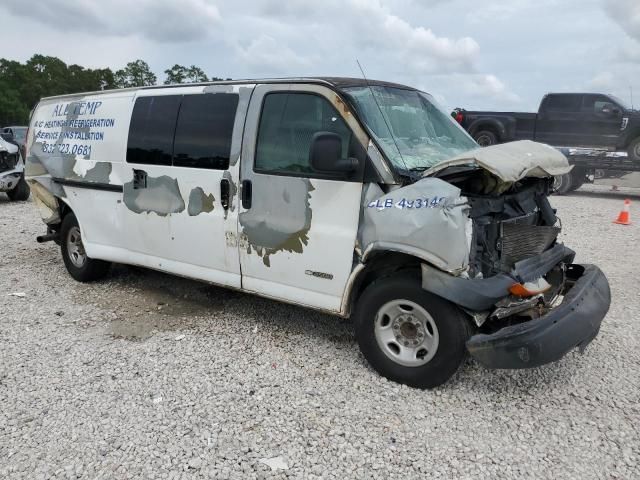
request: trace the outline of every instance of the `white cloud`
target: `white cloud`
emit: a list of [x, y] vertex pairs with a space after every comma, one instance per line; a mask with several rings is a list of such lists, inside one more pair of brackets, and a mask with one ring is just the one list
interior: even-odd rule
[[636, 0], [604, 0], [605, 4], [605, 8], [610, 17], [621, 26], [624, 31], [631, 37], [640, 42], [640, 1]]
[[470, 23], [482, 24], [488, 22], [509, 20], [531, 4], [528, 0], [511, 0], [507, 2], [501, 0], [497, 1], [493, 0], [487, 0], [479, 2], [468, 10], [466, 15], [467, 19]]
[[509, 90], [505, 84], [493, 74], [480, 74], [476, 75], [469, 75], [464, 77], [464, 81], [462, 87], [467, 93], [474, 97], [491, 99], [493, 102], [497, 101], [508, 104], [517, 104], [521, 102], [521, 98], [517, 95]]
[[628, 40], [628, 42], [624, 43], [619, 49], [619, 59], [624, 62], [629, 62], [635, 64], [640, 63], [640, 42], [632, 40]]
[[255, 71], [260, 72], [266, 71], [270, 74], [277, 73], [286, 73], [304, 67], [308, 67], [310, 63], [309, 60], [297, 54], [290, 48], [285, 45], [279, 44], [273, 37], [266, 35], [261, 35], [253, 40], [245, 47], [238, 45], [237, 50], [241, 59]]
[[[473, 38], [466, 36], [455, 38], [438, 35], [430, 28], [420, 25], [414, 25], [400, 16], [395, 14], [381, 0], [325, 0], [321, 2], [312, 2], [305, 0], [291, 0], [284, 2], [277, 0], [260, 0], [259, 4], [253, 6], [254, 10], [270, 21], [273, 27], [280, 26], [289, 32], [293, 24], [305, 35], [315, 28], [321, 29], [322, 42], [313, 46], [318, 48], [339, 43], [339, 48], [354, 51], [354, 59], [362, 53], [375, 50], [380, 60], [399, 63], [404, 68], [419, 73], [467, 72], [472, 71], [481, 49]], [[297, 47], [299, 57], [303, 53]], [[333, 51], [333, 55], [342, 53]], [[276, 38], [276, 33], [269, 33]], [[308, 46], [307, 41], [302, 44]]]
[[615, 83], [615, 77], [613, 73], [609, 71], [599, 73], [595, 76], [589, 81], [587, 86], [592, 89], [599, 90], [604, 90], [606, 91], [611, 88]]
[[393, 14], [377, 0], [350, 0], [349, 4], [356, 10], [356, 18], [362, 18], [367, 20], [356, 25], [360, 42], [378, 48], [398, 56], [405, 62], [406, 66], [416, 71], [425, 73], [464, 72], [472, 71], [480, 49], [476, 41], [469, 37], [465, 37], [454, 39], [436, 35], [431, 29], [420, 26], [413, 26], [407, 21]]
[[161, 42], [172, 42], [191, 41], [205, 38], [211, 30], [212, 24], [219, 23], [220, 15], [217, 7], [208, 0], [182, 0], [178, 3], [170, 0], [112, 0], [108, 2], [95, 2], [91, 0], [35, 0], [28, 2], [21, 0], [4, 0], [3, 5], [10, 13], [38, 21], [52, 28], [69, 33], [80, 31], [104, 35], [121, 36], [137, 35]]

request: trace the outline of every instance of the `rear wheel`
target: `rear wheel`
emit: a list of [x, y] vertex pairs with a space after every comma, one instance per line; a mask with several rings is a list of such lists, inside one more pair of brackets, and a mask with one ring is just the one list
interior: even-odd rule
[[640, 136], [633, 141], [631, 143], [628, 149], [628, 154], [630, 159], [637, 162], [640, 162]]
[[456, 372], [466, 353], [465, 343], [468, 337], [468, 323], [460, 310], [452, 304], [422, 289], [418, 275], [405, 274], [382, 279], [367, 287], [358, 301], [355, 313], [356, 335], [362, 354], [376, 371], [390, 380], [418, 388], [434, 388], [444, 383]]
[[586, 176], [586, 172], [582, 169], [574, 169], [570, 172], [571, 178], [571, 186], [569, 191], [572, 192], [577, 190], [587, 181]]
[[23, 176], [22, 176], [19, 181], [15, 187], [11, 191], [7, 192], [8, 197], [13, 201], [25, 201], [29, 199], [30, 193], [30, 188]]
[[559, 175], [554, 177], [553, 188], [554, 193], [558, 195], [564, 195], [571, 191], [573, 183], [573, 178], [571, 172], [563, 175]]
[[82, 240], [81, 230], [74, 214], [69, 212], [64, 218], [60, 229], [61, 251], [64, 263], [70, 275], [76, 280], [82, 282], [87, 282], [97, 280], [105, 276], [108, 272], [110, 265], [109, 263], [101, 260], [92, 259], [87, 256]]
[[481, 147], [485, 147], [497, 144], [498, 140], [496, 134], [489, 130], [481, 130], [474, 135], [474, 138]]

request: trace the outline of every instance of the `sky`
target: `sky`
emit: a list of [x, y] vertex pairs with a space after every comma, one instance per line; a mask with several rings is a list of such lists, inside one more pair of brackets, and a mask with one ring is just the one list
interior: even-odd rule
[[360, 62], [367, 77], [410, 85], [433, 94], [446, 108], [535, 111], [542, 96], [547, 92], [582, 91], [612, 93], [629, 102], [631, 86], [636, 95], [635, 107], [640, 106], [640, 0], [232, 0], [2, 0], [0, 6], [2, 57], [23, 62], [36, 53], [55, 56], [70, 64], [74, 63], [93, 68], [121, 68], [128, 62], [139, 58], [147, 61], [161, 82], [164, 70], [176, 64], [201, 66], [209, 76], [240, 78], [307, 76], [361, 76], [356, 60]]

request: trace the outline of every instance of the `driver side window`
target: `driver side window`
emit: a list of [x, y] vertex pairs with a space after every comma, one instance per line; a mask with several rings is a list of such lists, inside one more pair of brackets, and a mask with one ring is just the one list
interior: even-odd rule
[[309, 162], [309, 153], [313, 136], [319, 132], [330, 132], [338, 134], [342, 140], [342, 158], [347, 158], [352, 138], [352, 132], [335, 109], [326, 99], [318, 95], [307, 93], [276, 92], [265, 96], [259, 124], [255, 160], [255, 172], [286, 175], [302, 175], [308, 177], [323, 176], [315, 173]]

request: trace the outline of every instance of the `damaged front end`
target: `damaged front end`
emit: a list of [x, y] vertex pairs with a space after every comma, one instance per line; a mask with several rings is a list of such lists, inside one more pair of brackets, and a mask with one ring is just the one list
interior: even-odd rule
[[24, 174], [24, 165], [20, 158], [18, 146], [5, 140], [0, 137], [0, 192], [8, 192], [12, 190], [17, 186]]
[[610, 305], [610, 291], [606, 277], [596, 266], [573, 265], [575, 253], [557, 240], [562, 224], [549, 202], [553, 175], [570, 169], [564, 157], [549, 147], [531, 142], [519, 142], [474, 151], [440, 164], [425, 173], [427, 177], [378, 199], [366, 198], [367, 206], [384, 205], [388, 196], [404, 197], [413, 190], [436, 189], [431, 196], [444, 198], [426, 214], [391, 209], [387, 216], [374, 216], [366, 210], [360, 238], [366, 244], [368, 231], [375, 229], [378, 243], [398, 239], [406, 232], [404, 252], [413, 254], [410, 249], [422, 244], [422, 288], [461, 307], [474, 321], [477, 333], [467, 341], [467, 349], [477, 361], [489, 368], [529, 368], [555, 361], [575, 347], [584, 348], [597, 334]]

